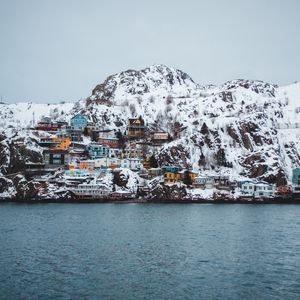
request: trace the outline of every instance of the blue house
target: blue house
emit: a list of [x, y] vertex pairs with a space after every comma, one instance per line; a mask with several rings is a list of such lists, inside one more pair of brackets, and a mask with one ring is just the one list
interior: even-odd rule
[[88, 121], [86, 117], [85, 116], [81, 114], [78, 114], [76, 115], [71, 118], [70, 125], [75, 128], [79, 128], [83, 130], [87, 125]]
[[295, 168], [293, 171], [293, 176], [292, 181], [293, 185], [300, 185], [300, 168]]
[[180, 169], [180, 167], [175, 165], [171, 166], [163, 166], [161, 169], [163, 174], [167, 172], [176, 173], [178, 173]]
[[109, 157], [109, 147], [96, 143], [92, 143], [88, 146], [88, 150], [89, 156], [91, 159], [96, 159], [105, 157]]

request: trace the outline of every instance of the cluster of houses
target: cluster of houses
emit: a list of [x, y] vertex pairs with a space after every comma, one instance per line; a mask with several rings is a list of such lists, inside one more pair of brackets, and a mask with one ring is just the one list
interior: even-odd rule
[[[141, 117], [128, 120], [127, 132], [125, 136], [126, 142], [124, 147], [114, 131], [102, 130], [92, 123], [82, 114], [76, 114], [70, 121], [70, 123], [64, 122], [52, 122], [47, 118], [37, 124], [34, 129], [38, 132], [39, 145], [44, 148], [43, 152], [45, 168], [47, 169], [63, 167], [69, 170], [87, 170], [91, 172], [98, 169], [114, 169], [118, 167], [124, 168], [128, 168], [134, 171], [140, 171], [143, 167], [143, 160], [147, 160], [142, 150], [142, 145], [133, 141], [144, 137], [146, 128], [144, 120]], [[169, 134], [165, 132], [154, 132], [152, 135], [152, 144], [160, 144], [168, 141]], [[88, 136], [94, 140], [85, 142], [85, 136]]]
[[[140, 177], [147, 179], [158, 177], [162, 183], [170, 186], [181, 182], [195, 189], [205, 190], [216, 189], [238, 194], [242, 197], [261, 198], [266, 198], [278, 196], [286, 196], [292, 193], [300, 195], [300, 168], [295, 169], [293, 175], [293, 186], [283, 186], [279, 187], [265, 182], [250, 180], [231, 181], [229, 176], [209, 175], [195, 171], [183, 169], [179, 166], [152, 166], [151, 157], [145, 148], [145, 137], [147, 129], [143, 117], [128, 119], [126, 134], [118, 134], [114, 131], [102, 130], [90, 121], [82, 114], [77, 114], [71, 118], [70, 122], [52, 122], [50, 118], [45, 118], [33, 128], [38, 138], [38, 143], [43, 149], [44, 162], [40, 164], [28, 164], [26, 169], [34, 174], [45, 173], [60, 169], [64, 171], [64, 178], [72, 186], [74, 193], [78, 195], [94, 197], [97, 195], [102, 197], [108, 195], [109, 189], [100, 182], [89, 184], [84, 181], [90, 178], [99, 178], [108, 173], [112, 173], [121, 168], [126, 168], [138, 173]], [[150, 145], [154, 147], [169, 141], [170, 137], [167, 132], [150, 132]], [[113, 196], [123, 198], [129, 197], [124, 191], [116, 191]]]

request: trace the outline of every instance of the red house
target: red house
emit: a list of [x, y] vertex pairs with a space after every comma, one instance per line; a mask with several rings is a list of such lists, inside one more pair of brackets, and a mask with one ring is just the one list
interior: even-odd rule
[[66, 122], [39, 122], [35, 128], [35, 130], [48, 131], [60, 131], [63, 126], [69, 124]]

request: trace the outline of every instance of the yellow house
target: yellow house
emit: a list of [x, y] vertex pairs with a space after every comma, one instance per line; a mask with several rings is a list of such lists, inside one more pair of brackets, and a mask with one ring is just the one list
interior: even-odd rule
[[174, 184], [180, 181], [181, 179], [181, 174], [177, 173], [169, 172], [165, 172], [164, 175], [164, 184]]
[[71, 143], [71, 141], [70, 137], [66, 136], [60, 136], [58, 137], [53, 137], [52, 140], [55, 144], [56, 143], [55, 149], [61, 150], [65, 150], [68, 149]]

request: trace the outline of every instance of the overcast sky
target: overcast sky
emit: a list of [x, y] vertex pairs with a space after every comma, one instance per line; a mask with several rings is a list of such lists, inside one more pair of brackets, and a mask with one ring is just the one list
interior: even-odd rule
[[212, 83], [217, 84], [236, 78], [259, 79], [273, 83], [285, 85], [300, 79], [300, 0], [294, 0], [141, 0], [47, 0], [0, 0], [0, 94], [5, 102], [27, 101], [42, 102], [70, 101], [89, 96], [94, 86], [104, 80], [108, 75], [129, 69], [139, 69], [155, 64], [160, 63], [175, 67], [184, 71], [200, 84]]

